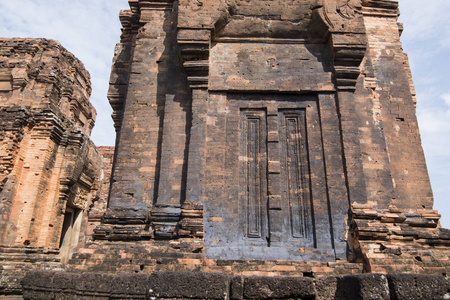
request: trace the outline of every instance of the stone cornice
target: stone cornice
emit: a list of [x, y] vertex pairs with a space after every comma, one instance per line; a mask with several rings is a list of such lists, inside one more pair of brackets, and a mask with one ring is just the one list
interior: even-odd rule
[[336, 79], [336, 86], [338, 90], [355, 90], [357, 79], [360, 74], [360, 65], [365, 55], [367, 47], [367, 41], [362, 13], [361, 1], [357, 0], [320, 0], [321, 5], [316, 8], [314, 13], [316, 25], [324, 39], [328, 40], [330, 46], [335, 77]]
[[387, 9], [398, 9], [399, 3], [398, 5], [398, 0], [362, 0], [362, 5], [365, 7], [367, 7], [382, 8]]
[[45, 111], [41, 112], [34, 115], [34, 117], [36, 124], [34, 128], [40, 133], [45, 135], [49, 133], [52, 140], [53, 140], [58, 144], [64, 143], [64, 131], [65, 131], [63, 123], [52, 111]]
[[139, 6], [141, 10], [151, 9], [152, 10], [163, 9], [161, 10], [171, 9], [173, 5], [174, 1], [175, 0], [139, 0]]
[[399, 8], [398, 0], [362, 0], [362, 6], [363, 4], [362, 13], [365, 15], [379, 16], [388, 17], [393, 17], [397, 18], [399, 15], [399, 11], [398, 6]]
[[183, 62], [183, 66], [187, 75], [190, 88], [208, 88], [209, 66], [209, 58], [211, 39], [211, 30], [207, 29], [179, 29], [177, 37], [178, 44]]

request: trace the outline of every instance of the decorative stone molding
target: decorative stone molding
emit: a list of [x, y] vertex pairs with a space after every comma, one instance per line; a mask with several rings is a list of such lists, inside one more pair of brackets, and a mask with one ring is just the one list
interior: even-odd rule
[[362, 0], [362, 6], [363, 4], [362, 13], [365, 15], [379, 16], [388, 17], [392, 17], [397, 18], [399, 15], [399, 8], [398, 10], [399, 5], [397, 0]]
[[321, 6], [315, 10], [315, 20], [320, 19], [323, 25], [320, 31], [322, 36], [327, 40], [328, 38], [332, 56], [337, 88], [339, 90], [355, 90], [356, 82], [360, 74], [360, 65], [364, 57], [367, 48], [367, 44], [364, 26], [361, 11], [361, 2], [357, 0], [320, 0]]
[[114, 55], [110, 79], [110, 84], [107, 96], [110, 104], [113, 110], [112, 117], [116, 132], [119, 132], [122, 122], [124, 105], [128, 89], [128, 83], [131, 64], [132, 59], [133, 43], [134, 38], [138, 30], [138, 25], [137, 27], [139, 17], [137, 12], [130, 9], [131, 10], [122, 10], [119, 15], [119, 18], [122, 25], [122, 31], [120, 43], [116, 44]]
[[399, 15], [398, 2], [397, 0], [363, 0], [362, 3], [363, 7], [362, 8], [362, 13], [366, 16], [372, 16], [385, 17], [398, 18]]
[[365, 35], [361, 34], [335, 33], [331, 33], [331, 46], [333, 50], [333, 57], [334, 71], [337, 83], [338, 90], [355, 90], [356, 82], [360, 74], [360, 65], [365, 54], [366, 50], [366, 46]]
[[354, 18], [355, 18], [355, 16], [356, 10], [354, 2], [356, 1], [348, 0], [340, 0], [340, 2], [339, 2], [336, 10], [340, 16], [346, 19], [350, 20]]
[[209, 64], [209, 56], [211, 36], [211, 30], [205, 29], [179, 29], [177, 37], [178, 44], [182, 58], [184, 62], [183, 65], [186, 72], [189, 85], [191, 89], [208, 88]]
[[362, 5], [366, 7], [371, 7], [383, 9], [398, 9], [399, 3], [398, 5], [398, 0], [362, 0]]

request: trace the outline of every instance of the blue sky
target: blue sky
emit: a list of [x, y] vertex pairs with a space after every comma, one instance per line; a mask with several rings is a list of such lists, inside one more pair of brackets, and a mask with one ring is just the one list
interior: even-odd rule
[[[113, 124], [110, 116], [112, 111], [106, 98], [110, 70], [115, 44], [119, 42], [120, 33], [119, 10], [128, 8], [128, 0], [0, 0], [0, 37], [44, 37], [58, 40], [66, 48], [73, 53], [83, 62], [90, 73], [93, 87], [91, 101], [97, 110], [98, 114], [92, 138], [97, 145], [114, 145], [114, 133]], [[443, 216], [441, 222], [444, 227], [450, 228], [450, 202], [446, 199], [450, 193], [450, 74], [450, 21], [447, 14], [450, 9], [450, 0], [430, 0], [424, 5], [424, 0], [400, 0], [401, 17], [399, 21], [404, 23], [405, 29], [402, 37], [403, 47], [409, 57], [418, 99], [417, 112], [422, 135], [422, 139], [435, 198], [435, 207]]]
[[409, 58], [418, 99], [417, 112], [422, 140], [435, 199], [435, 207], [443, 216], [441, 220], [443, 227], [450, 228], [450, 112], [450, 18], [447, 17], [450, 10], [450, 0], [429, 0], [425, 5], [423, 0], [400, 0], [401, 17], [399, 21], [404, 23], [404, 31], [402, 37], [403, 47]]

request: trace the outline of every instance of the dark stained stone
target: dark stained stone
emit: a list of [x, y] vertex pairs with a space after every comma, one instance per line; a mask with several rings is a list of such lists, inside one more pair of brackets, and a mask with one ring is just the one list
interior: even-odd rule
[[247, 299], [314, 299], [315, 293], [313, 279], [309, 278], [295, 277], [249, 277], [244, 279], [244, 298]]
[[[434, 275], [404, 274], [390, 274], [388, 277], [390, 291], [392, 300], [422, 300], [443, 299], [447, 299], [450, 291], [450, 285], [448, 279], [439, 275]], [[447, 294], [446, 298], [443, 297]]]
[[364, 274], [362, 275], [354, 275], [346, 276], [339, 278], [337, 284], [337, 288], [335, 297], [340, 300], [348, 299], [357, 300], [364, 300], [368, 299], [375, 300], [390, 300], [389, 292], [389, 288], [387, 279], [386, 275], [374, 274]]

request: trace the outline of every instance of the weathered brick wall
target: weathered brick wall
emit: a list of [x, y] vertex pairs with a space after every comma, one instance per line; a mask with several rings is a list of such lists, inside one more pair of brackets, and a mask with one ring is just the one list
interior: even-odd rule
[[[19, 289], [18, 280], [28, 269], [59, 266], [61, 261], [77, 248], [81, 221], [86, 205], [95, 197], [100, 187], [101, 156], [95, 146], [89, 139], [90, 133], [94, 124], [96, 113], [89, 101], [90, 91], [90, 82], [89, 75], [80, 61], [55, 41], [40, 39], [1, 39], [0, 56], [0, 68], [2, 76], [0, 80], [0, 137], [0, 177], [0, 259], [2, 263], [1, 273], [6, 282], [2, 282], [2, 292], [11, 292]], [[66, 221], [69, 215], [73, 216], [73, 220]], [[64, 227], [64, 222], [69, 222], [69, 227]]]
[[410, 209], [406, 211], [393, 207], [386, 209], [376, 209], [373, 204], [353, 204], [352, 209], [352, 221], [349, 240], [353, 242], [354, 256], [354, 260], [363, 259], [366, 272], [383, 273], [408, 273], [431, 274], [447, 274], [450, 270], [449, 258], [450, 230], [441, 228], [438, 224], [440, 217], [437, 211], [421, 209]]
[[101, 146], [97, 148], [102, 156], [102, 171], [100, 192], [97, 199], [90, 205], [89, 214], [89, 220], [96, 220], [100, 221], [101, 218], [106, 211], [110, 187], [111, 181], [110, 183], [111, 174], [113, 166], [114, 154], [115, 148], [110, 146]]
[[107, 211], [108, 199], [111, 181], [111, 173], [113, 165], [114, 153], [115, 148], [110, 146], [100, 146], [96, 148], [102, 156], [102, 166], [100, 178], [100, 184], [99, 189], [96, 195], [90, 202], [86, 204], [86, 217], [81, 228], [80, 245], [83, 245], [92, 241], [95, 228], [101, 224], [102, 218], [106, 211]]
[[[132, 31], [127, 35], [123, 35], [120, 50], [122, 54], [117, 56], [115, 66], [120, 61], [133, 61], [127, 80], [126, 100], [121, 108], [122, 120], [118, 129], [118, 138], [109, 203], [109, 210], [107, 219], [114, 223], [116, 218], [147, 219], [149, 210], [155, 207], [169, 207], [181, 214], [180, 202], [185, 193], [182, 182], [186, 166], [184, 158], [189, 134], [188, 120], [190, 95], [180, 62], [177, 58], [176, 37], [176, 14], [168, 9], [164, 9], [165, 4], [161, 4], [161, 9], [138, 10], [139, 3], [131, 3], [133, 9], [129, 15], [123, 13], [122, 21], [126, 28], [125, 32]], [[125, 69], [115, 68], [112, 74], [113, 89], [120, 87], [120, 82], [114, 79]], [[137, 33], [135, 26], [138, 18], [143, 25]]]
[[[118, 46], [111, 77], [110, 101], [113, 107], [118, 137], [109, 205], [103, 224], [93, 229], [96, 243], [88, 245], [72, 260], [74, 269], [86, 264], [107, 266], [113, 264], [115, 270], [142, 268], [146, 271], [171, 269], [176, 262], [183, 268], [205, 269], [221, 266], [221, 261], [246, 260], [322, 261], [321, 270], [328, 270], [327, 261], [339, 271], [347, 268], [333, 265], [334, 261], [352, 261], [354, 270], [371, 270], [371, 248], [360, 241], [359, 228], [350, 226], [359, 218], [352, 215], [351, 204], [368, 206], [380, 213], [363, 231], [377, 231], [387, 209], [408, 215], [410, 210], [425, 209], [416, 213], [421, 214], [432, 207], [432, 196], [417, 127], [411, 76], [399, 39], [398, 5], [397, 1], [330, 1], [316, 7], [307, 1], [251, 1], [171, 1], [161, 2], [130, 1], [130, 10], [120, 13], [124, 28], [121, 42]], [[170, 257], [165, 266], [154, 267], [153, 262], [125, 265], [125, 260], [115, 263], [113, 256], [104, 256], [109, 248], [127, 258], [142, 252], [152, 253], [157, 262], [161, 253], [157, 249], [165, 249]], [[264, 266], [257, 270], [249, 265], [237, 270], [232, 263], [224, 263], [226, 272], [263, 272]], [[112, 241], [140, 241], [139, 249], [128, 252]], [[388, 241], [406, 233], [389, 228]], [[433, 231], [436, 240], [445, 244], [446, 234]], [[441, 264], [447, 264], [441, 254], [436, 254]], [[298, 265], [292, 271], [309, 272]], [[402, 257], [397, 265], [408, 264]], [[431, 253], [436, 245], [429, 243]]]
[[[365, 86], [371, 90], [364, 98], [360, 97], [357, 108], [362, 111], [364, 106], [371, 110], [366, 112], [367, 120], [361, 119], [360, 131], [364, 142], [362, 146], [364, 170], [367, 177], [366, 181], [368, 185], [368, 200], [377, 202], [382, 209], [391, 204], [403, 208], [419, 208], [432, 209], [433, 202], [432, 193], [423, 152], [416, 115], [414, 95], [411, 90], [410, 72], [408, 68], [407, 57], [402, 50], [399, 33], [401, 29], [397, 23], [397, 16], [388, 13], [377, 14], [372, 10], [366, 10], [364, 18], [364, 22], [367, 33], [368, 43], [367, 59], [363, 67]], [[362, 125], [369, 123], [371, 127]], [[373, 102], [367, 106], [368, 101]]]

